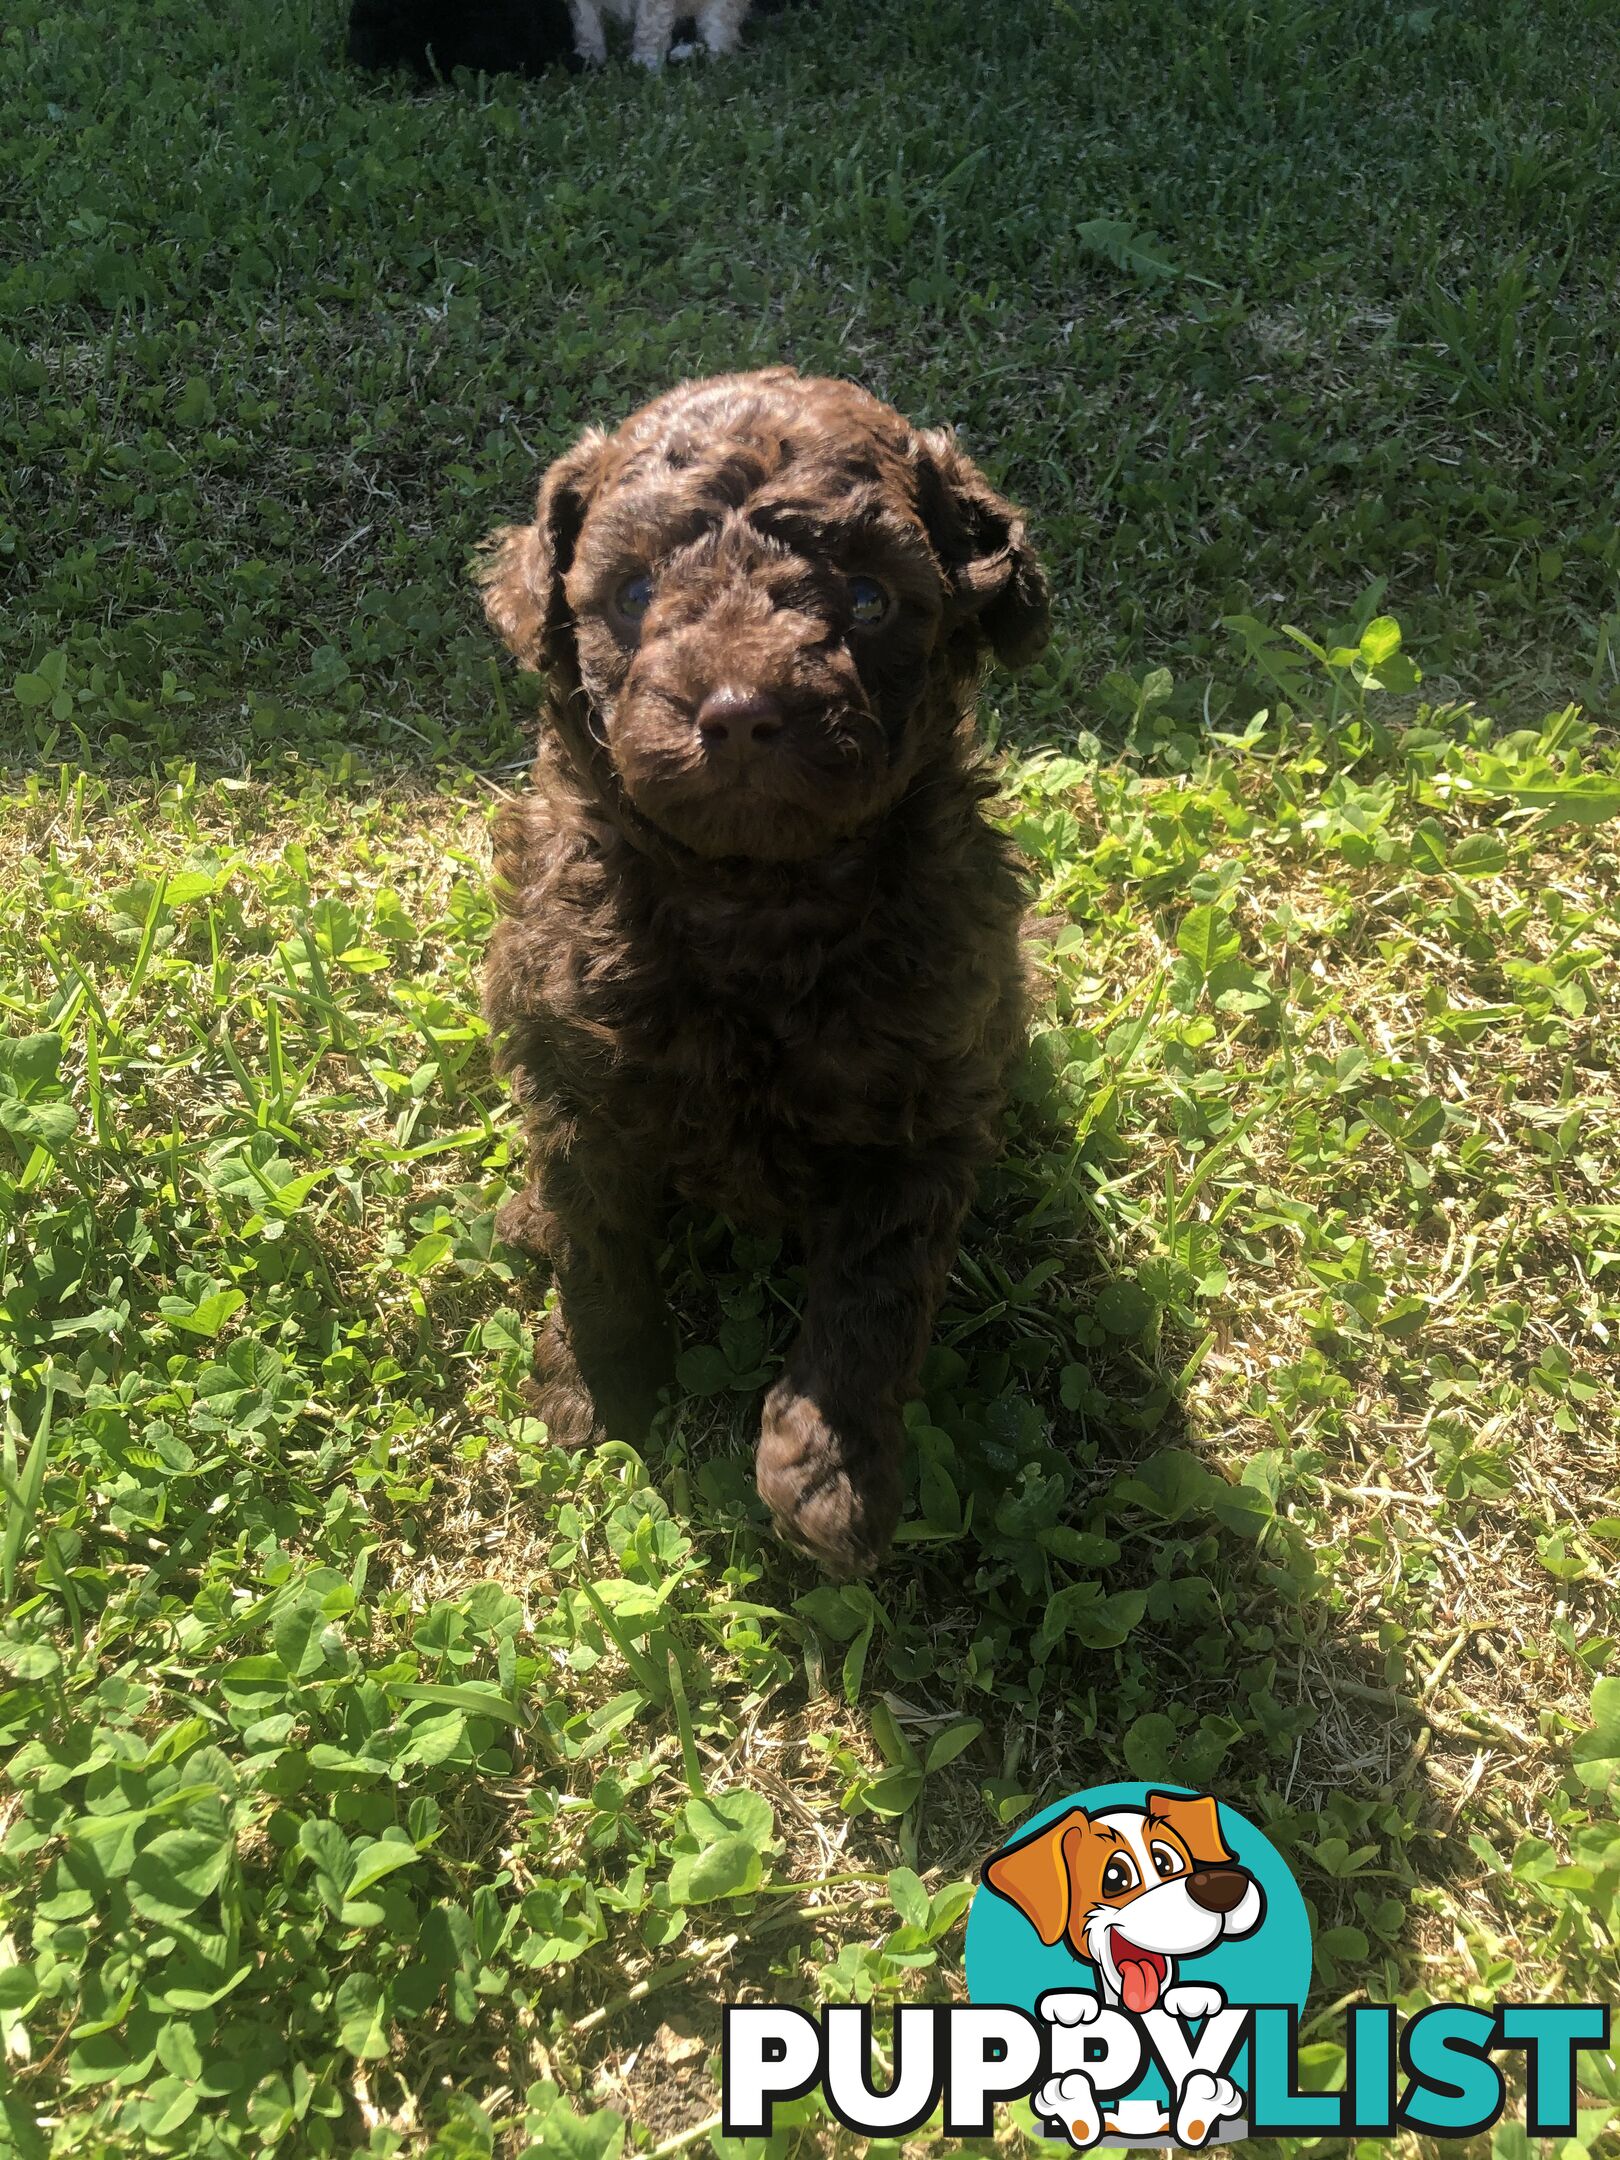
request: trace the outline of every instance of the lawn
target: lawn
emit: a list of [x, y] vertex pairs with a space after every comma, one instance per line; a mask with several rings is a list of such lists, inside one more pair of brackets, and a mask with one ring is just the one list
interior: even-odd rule
[[[1264, 1826], [1295, 1868], [1317, 1926], [1308, 2066], [1332, 2084], [1347, 2000], [1613, 1999], [1620, 1951], [1620, 1455], [1614, 1438], [1619, 1276], [1620, 538], [1617, 519], [1620, 32], [1607, 5], [1432, 7], [833, 0], [760, 23], [735, 63], [404, 96], [342, 72], [334, 5], [11, 0], [0, 51], [0, 1687], [0, 2152], [743, 2159], [717, 2127], [719, 2005], [736, 1997], [885, 2004], [959, 1994], [966, 1890], [982, 1856], [1035, 1806], [1122, 1775], [1209, 1786]], [[985, 698], [1040, 915], [1041, 1006], [1001, 1165], [985, 1182], [912, 1414], [912, 1490], [895, 1558], [869, 1586], [830, 1588], [769, 1538], [751, 1485], [750, 1430], [802, 1292], [793, 1252], [687, 1213], [664, 1259], [683, 1334], [681, 1387], [641, 1450], [561, 1457], [516, 1397], [544, 1287], [491, 1242], [518, 1146], [477, 1013], [491, 804], [520, 780], [528, 685], [499, 662], [466, 580], [468, 552], [575, 432], [684, 373], [781, 357], [852, 374], [966, 444], [1030, 510], [1060, 601], [1051, 655]], [[1620, 2071], [1591, 2057], [1577, 2156], [1619, 2151]], [[806, 2104], [778, 2154], [854, 2149]]]

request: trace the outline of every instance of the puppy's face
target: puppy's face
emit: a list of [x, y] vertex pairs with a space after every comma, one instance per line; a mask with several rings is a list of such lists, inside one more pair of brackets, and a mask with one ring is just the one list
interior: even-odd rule
[[546, 475], [534, 524], [497, 534], [485, 580], [489, 614], [521, 660], [552, 675], [552, 718], [601, 778], [604, 763], [637, 814], [702, 857], [813, 858], [887, 808], [950, 737], [986, 647], [1013, 663], [1032, 656], [1046, 637], [1046, 585], [1019, 520], [945, 435], [922, 433], [856, 387], [774, 370], [685, 386], [654, 402], [611, 437], [589, 434]]

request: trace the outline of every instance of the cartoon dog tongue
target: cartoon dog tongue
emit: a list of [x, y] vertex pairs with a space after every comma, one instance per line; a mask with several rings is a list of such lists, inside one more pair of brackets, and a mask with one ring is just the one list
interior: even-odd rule
[[1159, 1997], [1163, 1960], [1157, 1953], [1142, 1951], [1116, 1933], [1111, 1946], [1115, 1963], [1118, 1969], [1124, 2008], [1135, 2014], [1143, 2014], [1153, 2008]]

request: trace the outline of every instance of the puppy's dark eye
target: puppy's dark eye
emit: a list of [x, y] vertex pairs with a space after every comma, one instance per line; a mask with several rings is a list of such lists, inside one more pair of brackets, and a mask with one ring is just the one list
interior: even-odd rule
[[1117, 1896], [1137, 1886], [1137, 1875], [1130, 1862], [1122, 1856], [1116, 1856], [1108, 1862], [1101, 1879], [1101, 1888], [1105, 1895]]
[[864, 628], [873, 627], [884, 619], [889, 610], [889, 596], [883, 587], [873, 578], [857, 575], [846, 582], [852, 622], [857, 626]]
[[653, 581], [646, 573], [637, 573], [623, 580], [615, 593], [614, 600], [616, 611], [629, 622], [638, 623], [646, 614], [653, 598]]
[[1162, 1842], [1155, 1842], [1150, 1849], [1156, 1869], [1161, 1879], [1167, 1879], [1185, 1872], [1185, 1864], [1180, 1854]]

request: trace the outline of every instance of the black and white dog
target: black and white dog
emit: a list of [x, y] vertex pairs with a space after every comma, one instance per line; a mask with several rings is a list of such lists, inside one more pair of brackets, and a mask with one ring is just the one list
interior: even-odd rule
[[[405, 68], [423, 82], [449, 77], [457, 66], [491, 74], [507, 72], [534, 77], [557, 65], [577, 71], [585, 62], [576, 44], [575, 23], [566, 0], [351, 0], [346, 53], [350, 63], [373, 72]], [[676, 42], [696, 36], [696, 25], [683, 9], [673, 31]], [[781, 13], [791, 0], [754, 0], [754, 13]]]

